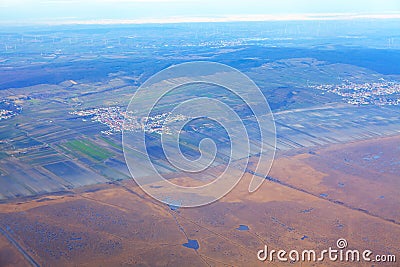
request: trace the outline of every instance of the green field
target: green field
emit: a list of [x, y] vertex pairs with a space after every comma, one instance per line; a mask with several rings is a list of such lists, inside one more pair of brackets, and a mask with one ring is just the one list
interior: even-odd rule
[[122, 151], [123, 147], [122, 149], [122, 146], [116, 143], [110, 139], [100, 136], [99, 135], [99, 139], [103, 140], [105, 142], [111, 146], [117, 149]]
[[0, 160], [4, 158], [7, 158], [8, 157], [7, 153], [6, 153], [2, 151], [0, 151]]
[[97, 161], [103, 161], [113, 156], [114, 156], [114, 154], [107, 150], [99, 146], [88, 140], [71, 140], [62, 145], [70, 150], [75, 151], [76, 151], [93, 159]]

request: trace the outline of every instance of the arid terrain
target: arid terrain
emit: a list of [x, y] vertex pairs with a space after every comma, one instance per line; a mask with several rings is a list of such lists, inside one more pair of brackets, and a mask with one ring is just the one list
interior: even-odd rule
[[[272, 249], [298, 250], [311, 249], [318, 251], [336, 246], [336, 239], [345, 238], [348, 243], [348, 248], [361, 250], [370, 249], [375, 254], [389, 254], [400, 255], [398, 243], [400, 239], [400, 197], [398, 193], [400, 165], [399, 151], [400, 135], [379, 139], [342, 144], [278, 154], [268, 178], [257, 192], [249, 194], [247, 190], [251, 175], [247, 173], [233, 191], [216, 203], [197, 208], [168, 207], [155, 201], [148, 196], [130, 180], [117, 183], [85, 187], [59, 195], [49, 195], [34, 199], [12, 201], [0, 205], [0, 228], [18, 247], [2, 236], [0, 240], [0, 266], [27, 266], [27, 256], [40, 266], [103, 266], [118, 265], [125, 266], [134, 264], [138, 266], [219, 266], [294, 265], [290, 263], [258, 262], [256, 253], [266, 245]], [[341, 264], [326, 260], [322, 263], [303, 262], [303, 266], [335, 266]], [[193, 182], [188, 178], [178, 176], [174, 182], [181, 184]], [[196, 240], [198, 247], [186, 247], [190, 240]], [[356, 266], [371, 266], [371, 263], [360, 263]], [[391, 263], [378, 265], [395, 266]]]

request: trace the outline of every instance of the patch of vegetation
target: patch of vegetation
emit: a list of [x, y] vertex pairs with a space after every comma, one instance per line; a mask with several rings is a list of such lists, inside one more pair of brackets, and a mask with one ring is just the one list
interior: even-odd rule
[[97, 137], [113, 147], [117, 149], [122, 150], [122, 146], [107, 138], [101, 136]]
[[8, 157], [8, 154], [2, 151], [0, 151], [0, 159], [3, 159]]
[[76, 151], [93, 159], [97, 161], [103, 161], [113, 156], [114, 154], [107, 150], [99, 146], [88, 140], [71, 140], [64, 144], [65, 147], [71, 150]]

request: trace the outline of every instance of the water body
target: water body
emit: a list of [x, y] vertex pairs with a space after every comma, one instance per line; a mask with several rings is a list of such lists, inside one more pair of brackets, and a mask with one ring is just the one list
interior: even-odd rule
[[176, 205], [170, 204], [168, 204], [169, 208], [173, 211], [179, 210], [180, 207]]
[[308, 208], [310, 209], [305, 209], [300, 211], [300, 213], [309, 213], [314, 209], [312, 208]]
[[364, 157], [363, 160], [368, 161], [370, 161], [380, 159], [381, 156], [379, 155], [374, 155], [372, 156]]
[[328, 197], [328, 194], [325, 193], [321, 193], [320, 196], [325, 198]]
[[301, 236], [301, 240], [304, 240], [309, 237], [305, 235], [302, 237]]
[[194, 240], [188, 239], [188, 242], [183, 244], [181, 244], [185, 247], [190, 248], [195, 250], [199, 249], [199, 244], [197, 240]]
[[239, 225], [238, 229], [237, 227], [236, 229], [240, 231], [248, 231], [249, 229], [250, 228], [246, 225]]
[[176, 200], [169, 197], [167, 197], [166, 196], [165, 201], [170, 209], [174, 211], [178, 210], [182, 205], [182, 201]]

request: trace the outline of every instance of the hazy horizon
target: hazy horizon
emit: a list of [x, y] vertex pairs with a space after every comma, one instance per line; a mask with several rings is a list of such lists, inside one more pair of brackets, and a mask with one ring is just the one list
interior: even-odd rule
[[215, 2], [208, 0], [201, 1], [197, 0], [114, 0], [90, 0], [83, 3], [75, 0], [19, 0], [15, 1], [3, 0], [0, 4], [0, 24], [4, 25], [35, 24], [95, 24], [142, 23], [199, 22], [253, 21], [284, 20], [316, 20], [339, 19], [370, 18], [400, 18], [400, 3], [394, 0], [382, 1], [373, 0], [359, 1], [330, 0], [326, 1], [306, 0], [295, 1], [291, 0], [275, 1], [258, 1], [254, 0], [242, 1], [234, 1], [222, 0]]

